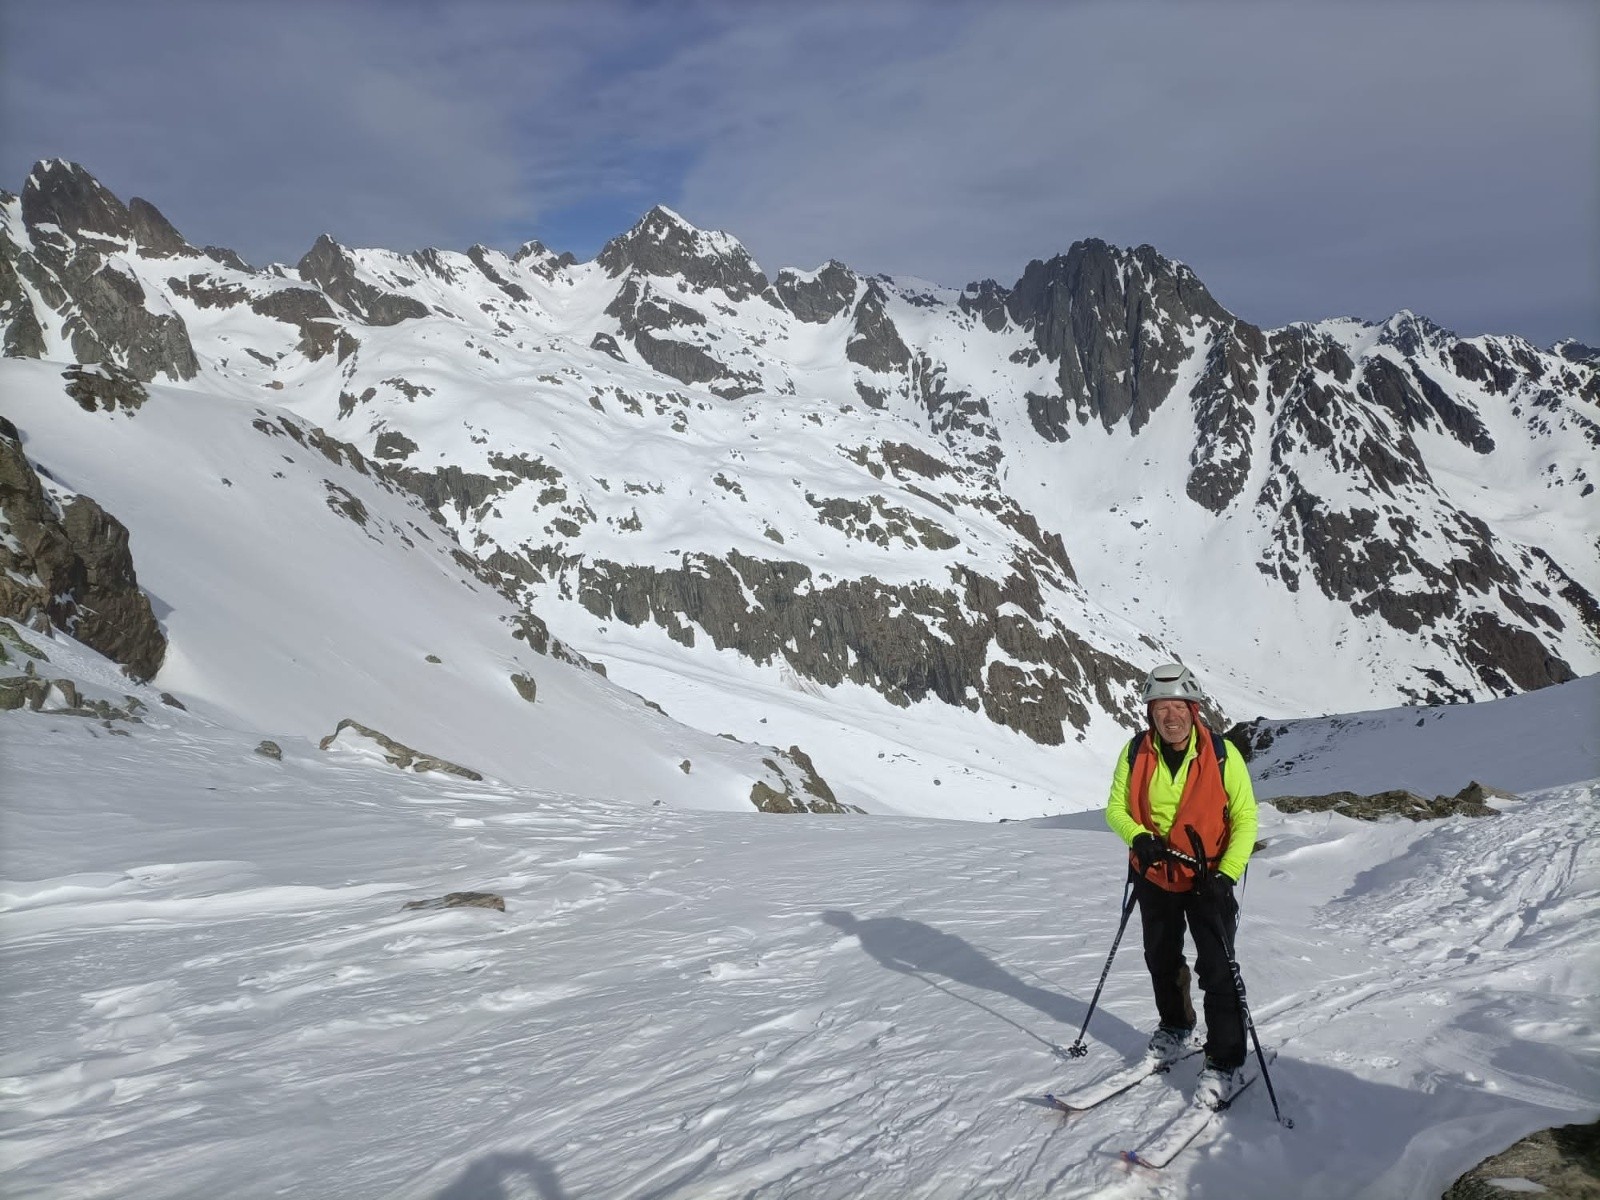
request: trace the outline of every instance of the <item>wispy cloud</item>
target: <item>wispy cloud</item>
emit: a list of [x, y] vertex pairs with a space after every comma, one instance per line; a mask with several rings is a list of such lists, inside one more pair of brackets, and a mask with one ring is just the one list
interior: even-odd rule
[[297, 257], [322, 230], [355, 245], [512, 245], [532, 235], [586, 255], [656, 201], [739, 236], [768, 269], [828, 259], [958, 284], [989, 275], [1010, 282], [1026, 263], [1087, 236], [1155, 247], [1192, 264], [1225, 305], [1262, 324], [1345, 313], [1372, 318], [1409, 306], [1466, 333], [1491, 330], [1600, 339], [1600, 103], [1600, 11], [1581, 3], [993, 3], [558, 3], [109, 4], [74, 0], [11, 0], [2, 9], [7, 120], [0, 166], [13, 188], [36, 156], [76, 157], [121, 194], [151, 198], [194, 240], [230, 244], [254, 259]]

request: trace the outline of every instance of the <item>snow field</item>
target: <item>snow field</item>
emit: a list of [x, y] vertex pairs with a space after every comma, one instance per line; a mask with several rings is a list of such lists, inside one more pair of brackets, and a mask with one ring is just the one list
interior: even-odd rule
[[[117, 737], [78, 717], [21, 713], [6, 718], [7, 846], [0, 915], [5, 935], [0, 1167], [14, 1196], [269, 1196], [319, 1190], [350, 1197], [587, 1196], [633, 1197], [1436, 1196], [1457, 1173], [1526, 1132], [1595, 1115], [1600, 1088], [1594, 912], [1600, 903], [1596, 784], [1552, 788], [1486, 821], [1364, 824], [1325, 814], [1262, 815], [1266, 843], [1246, 882], [1240, 956], [1262, 1041], [1281, 1050], [1271, 1078], [1295, 1131], [1275, 1126], [1265, 1088], [1253, 1087], [1210, 1134], [1159, 1175], [1120, 1163], [1115, 1155], [1182, 1106], [1194, 1072], [1186, 1069], [1069, 1121], [1025, 1100], [1112, 1069], [1140, 1051], [1154, 1017], [1132, 923], [1090, 1029], [1088, 1059], [1066, 1060], [1115, 931], [1123, 858], [1096, 812], [1018, 824], [684, 812], [400, 772], [287, 744], [282, 764], [250, 754], [251, 740], [182, 716]], [[399, 911], [404, 901], [484, 888], [505, 895], [508, 910]]]

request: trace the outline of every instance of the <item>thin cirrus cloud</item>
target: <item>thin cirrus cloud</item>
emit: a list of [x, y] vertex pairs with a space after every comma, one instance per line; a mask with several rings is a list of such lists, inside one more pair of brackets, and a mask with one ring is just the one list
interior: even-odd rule
[[1153, 246], [1192, 265], [1225, 306], [1262, 325], [1348, 313], [1375, 320], [1408, 306], [1466, 334], [1489, 331], [1600, 340], [1599, 257], [1600, 11], [1580, 3], [1183, 3], [891, 2], [869, 4], [577, 3], [142, 5], [14, 0], [3, 9], [8, 124], [0, 164], [13, 188], [36, 157], [80, 160], [120, 194], [153, 199], [191, 239], [231, 245], [256, 261], [295, 259], [321, 231], [354, 245], [514, 245], [531, 236], [587, 256], [658, 201], [739, 237], [769, 271], [838, 258], [864, 271], [890, 271], [956, 285], [987, 276], [1011, 283], [1030, 259], [1059, 253], [1082, 236]]

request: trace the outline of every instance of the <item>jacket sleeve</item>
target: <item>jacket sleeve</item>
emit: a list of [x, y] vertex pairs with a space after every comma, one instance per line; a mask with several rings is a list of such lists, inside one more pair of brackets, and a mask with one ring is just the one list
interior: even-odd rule
[[1236, 882], [1242, 878], [1255, 844], [1258, 826], [1257, 806], [1248, 769], [1241, 755], [1230, 747], [1224, 764], [1223, 777], [1224, 788], [1228, 796], [1229, 838], [1218, 869]]
[[1106, 809], [1107, 825], [1129, 846], [1138, 834], [1146, 831], [1131, 815], [1128, 805], [1128, 785], [1130, 771], [1125, 747], [1118, 755]]

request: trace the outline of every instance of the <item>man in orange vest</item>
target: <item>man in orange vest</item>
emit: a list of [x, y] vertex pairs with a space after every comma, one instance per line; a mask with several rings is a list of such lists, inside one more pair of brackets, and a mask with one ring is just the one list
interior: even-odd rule
[[[1129, 846], [1130, 871], [1141, 917], [1145, 960], [1151, 976], [1159, 1022], [1148, 1053], [1167, 1062], [1178, 1058], [1192, 1038], [1196, 1019], [1190, 996], [1190, 975], [1184, 955], [1185, 926], [1193, 940], [1206, 1024], [1205, 1059], [1198, 1099], [1222, 1100], [1237, 1090], [1246, 1054], [1245, 1024], [1230, 965], [1239, 911], [1234, 892], [1254, 846], [1258, 813], [1249, 774], [1240, 754], [1199, 720], [1200, 687], [1189, 669], [1176, 663], [1156, 667], [1143, 686], [1148, 725], [1119, 756], [1107, 806], [1107, 823]], [[1197, 837], [1208, 866], [1198, 887], [1196, 868], [1171, 855], [1174, 850], [1194, 861]]]

